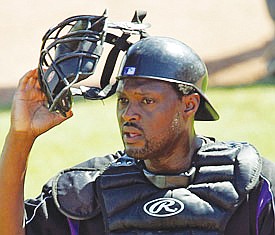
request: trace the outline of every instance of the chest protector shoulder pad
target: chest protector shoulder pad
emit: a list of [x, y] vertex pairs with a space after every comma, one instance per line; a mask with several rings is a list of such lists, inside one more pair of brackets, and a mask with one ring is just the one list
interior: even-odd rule
[[114, 155], [109, 155], [102, 157], [96, 157], [89, 160], [69, 169], [63, 171], [58, 174], [52, 181], [52, 193], [54, 201], [59, 211], [66, 216], [72, 219], [79, 220], [84, 220], [92, 218], [100, 213], [100, 208], [96, 198], [95, 185], [95, 181], [100, 174], [109, 166], [112, 161], [114, 161], [121, 156], [120, 151]]

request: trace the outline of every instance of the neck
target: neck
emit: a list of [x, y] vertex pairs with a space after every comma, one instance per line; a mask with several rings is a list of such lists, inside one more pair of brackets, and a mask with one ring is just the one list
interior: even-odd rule
[[188, 139], [183, 143], [181, 141], [181, 145], [180, 148], [174, 148], [174, 150], [176, 149], [178, 150], [171, 152], [173, 153], [168, 153], [168, 152], [162, 156], [157, 158], [145, 160], [144, 162], [147, 169], [149, 171], [153, 173], [162, 174], [176, 174], [187, 171], [191, 166], [192, 162], [192, 159], [193, 155], [202, 144], [202, 140], [194, 134]]

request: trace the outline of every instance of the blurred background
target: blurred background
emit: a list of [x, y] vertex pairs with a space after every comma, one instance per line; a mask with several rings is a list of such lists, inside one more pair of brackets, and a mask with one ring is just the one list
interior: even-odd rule
[[[0, 88], [14, 86], [17, 81], [27, 70], [36, 66], [38, 62], [39, 52], [43, 35], [50, 27], [73, 15], [85, 14], [100, 15], [108, 8], [109, 21], [130, 21], [136, 9], [147, 10], [148, 14], [144, 21], [152, 25], [148, 32], [152, 35], [162, 35], [174, 37], [183, 41], [196, 50], [208, 63], [212, 82], [219, 83], [231, 83], [246, 78], [251, 80], [263, 72], [264, 68], [261, 56], [264, 48], [273, 38], [274, 31], [273, 24], [268, 12], [265, 0], [244, 0], [240, 1], [234, 0], [210, 0], [206, 1], [176, 0], [165, 1], [147, 0], [85, 0], [75, 1], [71, 0], [45, 1], [40, 0], [6, 1], [1, 0], [0, 16], [1, 22], [0, 28], [1, 56], [0, 63], [1, 71]], [[239, 75], [232, 75], [233, 71], [227, 71], [226, 75], [217, 70], [225, 67], [221, 66], [234, 67], [234, 72]], [[235, 58], [239, 65], [234, 64], [228, 58]], [[216, 61], [220, 61], [219, 67], [214, 66]], [[227, 65], [222, 63], [226, 58], [228, 59]], [[246, 64], [250, 68], [244, 71]]]
[[[1, 0], [0, 17], [1, 23], [0, 28], [1, 32], [0, 41], [1, 45], [0, 62], [1, 73], [0, 84], [0, 148], [3, 144], [8, 130], [11, 99], [19, 78], [30, 69], [37, 67], [42, 37], [48, 29], [70, 16], [84, 14], [101, 15], [107, 8], [110, 22], [130, 21], [136, 9], [147, 10], [147, 16], [144, 21], [150, 23], [149, 34], [173, 37], [183, 41], [194, 49], [206, 63], [210, 75], [208, 96], [221, 115], [221, 120], [214, 123], [207, 123], [198, 122], [196, 126], [199, 133], [214, 136], [221, 140], [229, 140], [248, 141], [255, 145], [264, 156], [275, 160], [274, 126], [275, 108], [275, 78], [266, 67], [268, 63], [266, 54], [273, 49], [272, 44], [274, 36], [274, 24], [264, 0], [196, 0], [172, 0], [168, 1], [160, 0], [81, 0], [77, 1], [67, 0], [43, 0], [5, 1]], [[27, 185], [26, 196], [34, 196], [39, 192], [42, 184], [50, 177], [60, 170], [75, 164], [92, 156], [106, 154], [123, 148], [116, 125], [115, 108], [115, 99], [111, 98], [103, 102], [76, 101], [74, 108], [75, 115], [72, 119], [38, 139], [31, 154], [27, 176]], [[99, 63], [95, 75], [85, 81], [93, 84], [100, 75], [105, 61], [103, 57]]]

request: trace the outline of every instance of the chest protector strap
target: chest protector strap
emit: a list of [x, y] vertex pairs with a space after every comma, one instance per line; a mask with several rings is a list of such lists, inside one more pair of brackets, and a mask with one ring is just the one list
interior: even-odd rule
[[196, 170], [195, 176], [192, 183], [186, 187], [162, 189], [158, 188], [149, 181], [145, 176], [139, 164], [133, 159], [127, 156], [123, 156], [116, 161], [97, 178], [97, 188], [98, 198], [104, 218], [106, 234], [204, 234], [206, 235], [223, 234], [227, 224], [232, 215], [240, 205], [246, 198], [249, 192], [255, 187], [258, 182], [261, 169], [261, 159], [256, 151], [251, 145], [244, 143], [214, 143], [203, 146], [194, 157], [194, 166]]

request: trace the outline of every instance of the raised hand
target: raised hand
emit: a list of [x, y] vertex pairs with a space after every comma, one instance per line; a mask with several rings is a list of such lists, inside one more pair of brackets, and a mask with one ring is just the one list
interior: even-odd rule
[[11, 130], [19, 133], [28, 135], [30, 137], [35, 138], [53, 127], [59, 124], [73, 115], [72, 111], [67, 112], [64, 118], [60, 113], [54, 112], [49, 112], [48, 108], [45, 106], [46, 102], [46, 98], [44, 94], [40, 89], [40, 85], [38, 79], [38, 74], [37, 69], [28, 72], [21, 78], [19, 84], [15, 93], [12, 107], [11, 118]]

